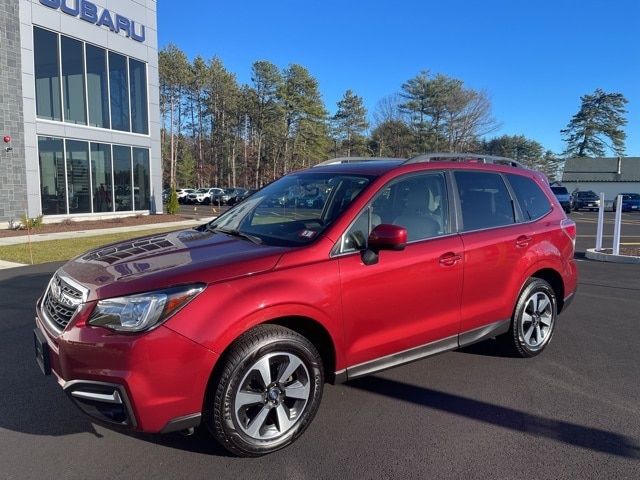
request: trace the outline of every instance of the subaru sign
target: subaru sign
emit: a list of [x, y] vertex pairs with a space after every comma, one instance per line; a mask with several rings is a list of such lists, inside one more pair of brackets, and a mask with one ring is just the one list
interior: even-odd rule
[[139, 28], [140, 32], [136, 32], [136, 25], [134, 21], [126, 17], [119, 14], [115, 14], [106, 9], [101, 9], [93, 3], [87, 0], [39, 0], [42, 5], [58, 10], [58, 9], [67, 14], [81, 19], [95, 25], [108, 27], [111, 31], [116, 33], [125, 32], [127, 37], [131, 38], [139, 42], [144, 42], [145, 38], [145, 26], [140, 24]]

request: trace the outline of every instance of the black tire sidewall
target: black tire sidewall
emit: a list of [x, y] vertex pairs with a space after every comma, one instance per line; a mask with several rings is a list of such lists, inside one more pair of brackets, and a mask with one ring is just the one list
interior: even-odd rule
[[[217, 389], [212, 412], [216, 429], [216, 435], [223, 445], [238, 455], [247, 456], [260, 456], [285, 447], [297, 439], [306, 429], [313, 419], [317, 411], [321, 400], [324, 382], [322, 365], [319, 355], [313, 345], [304, 338], [294, 332], [290, 336], [280, 330], [277, 334], [273, 334], [253, 347], [247, 352], [242, 349], [242, 344], [237, 345], [242, 352], [239, 359], [230, 354], [225, 370]], [[247, 371], [260, 357], [273, 352], [282, 352], [293, 353], [301, 359], [309, 372], [310, 380], [310, 396], [301, 417], [292, 428], [281, 437], [274, 440], [260, 440], [250, 437], [243, 432], [237, 423], [233, 408], [237, 388]]]
[[[514, 313], [512, 324], [512, 334], [514, 345], [521, 356], [528, 357], [536, 356], [546, 349], [552, 340], [555, 331], [557, 320], [557, 301], [555, 293], [550, 284], [544, 280], [539, 278], [531, 278], [526, 282], [518, 299]], [[550, 298], [552, 305], [552, 327], [548, 337], [542, 347], [534, 350], [527, 345], [521, 333], [521, 329], [523, 318], [522, 313], [526, 306], [526, 301], [536, 292], [543, 292]]]

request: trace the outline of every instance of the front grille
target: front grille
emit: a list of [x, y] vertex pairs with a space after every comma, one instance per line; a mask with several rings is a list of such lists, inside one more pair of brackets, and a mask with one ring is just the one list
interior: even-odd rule
[[48, 292], [45, 298], [44, 307], [49, 318], [59, 326], [60, 330], [64, 329], [68, 324], [72, 317], [75, 312], [75, 309], [68, 308], [53, 300]]
[[52, 279], [43, 301], [43, 308], [47, 316], [58, 330], [62, 331], [68, 324], [79, 306], [84, 300], [83, 292], [74, 287], [64, 280], [56, 273]]

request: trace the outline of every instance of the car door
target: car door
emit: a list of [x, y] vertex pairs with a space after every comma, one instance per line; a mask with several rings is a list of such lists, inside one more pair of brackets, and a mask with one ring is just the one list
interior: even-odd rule
[[479, 339], [473, 337], [473, 331], [481, 330], [480, 335], [488, 332], [487, 326], [493, 325], [500, 334], [508, 327], [513, 308], [513, 293], [522, 274], [520, 266], [526, 258], [529, 247], [539, 238], [533, 233], [531, 224], [517, 223], [519, 212], [502, 175], [496, 172], [464, 171], [457, 171], [453, 174], [458, 192], [461, 236], [464, 248], [464, 278], [462, 292], [461, 321], [461, 345]]
[[[462, 279], [462, 243], [460, 237], [452, 231], [448, 196], [450, 191], [446, 175], [442, 172], [404, 176], [382, 188], [343, 236], [338, 252], [345, 331], [346, 353], [350, 377], [357, 376], [443, 350], [456, 347], [458, 334]], [[408, 244], [403, 251], [381, 251], [378, 263], [365, 266], [360, 253], [371, 229], [381, 223], [402, 225], [408, 230]]]

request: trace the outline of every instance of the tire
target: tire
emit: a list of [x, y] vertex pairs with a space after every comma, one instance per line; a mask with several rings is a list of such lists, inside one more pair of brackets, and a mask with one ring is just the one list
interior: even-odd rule
[[[532, 277], [526, 282], [516, 303], [510, 329], [502, 338], [514, 353], [524, 358], [533, 357], [541, 353], [550, 342], [554, 332], [557, 319], [557, 301], [555, 293], [549, 283], [540, 278]], [[536, 306], [536, 301], [538, 310], [536, 315], [532, 315]], [[547, 300], [548, 304], [543, 302]]]
[[[286, 447], [300, 437], [314, 418], [321, 400], [324, 381], [322, 360], [315, 347], [305, 337], [287, 328], [275, 325], [261, 325], [244, 334], [235, 342], [222, 360], [222, 370], [212, 383], [206, 400], [204, 420], [214, 437], [230, 452], [243, 457], [258, 457]], [[265, 374], [269, 377], [266, 385]]]

